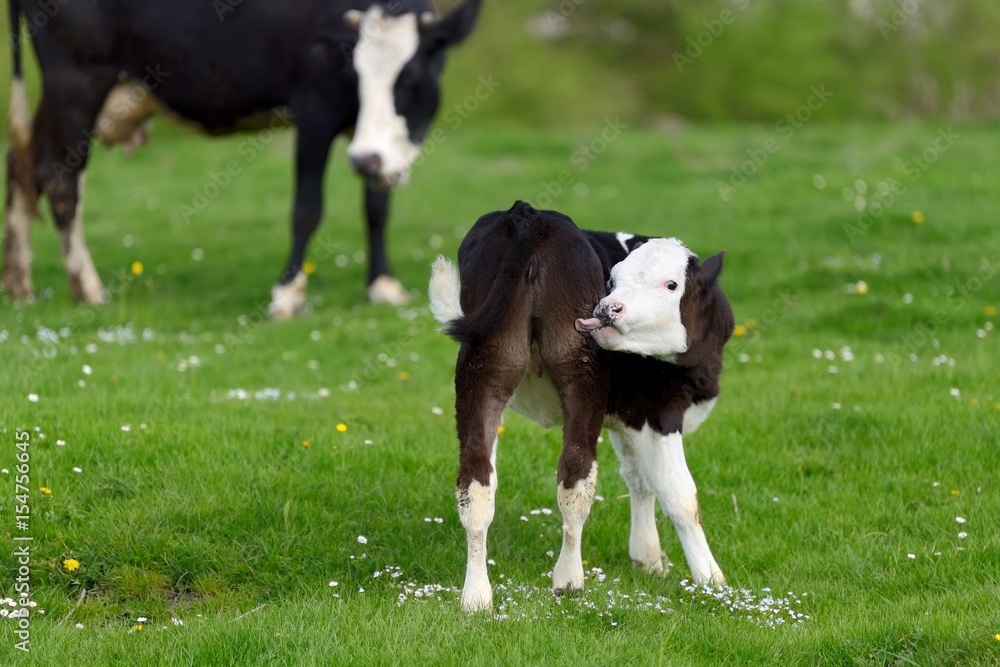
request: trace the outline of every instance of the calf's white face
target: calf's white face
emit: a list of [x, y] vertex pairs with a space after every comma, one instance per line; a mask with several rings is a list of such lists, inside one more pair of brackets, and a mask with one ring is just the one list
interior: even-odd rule
[[391, 17], [380, 6], [373, 6], [361, 16], [358, 27], [359, 39], [354, 51], [354, 68], [358, 75], [360, 108], [353, 138], [348, 148], [348, 156], [355, 169], [383, 187], [391, 187], [405, 183], [420, 149], [411, 139], [406, 118], [398, 113], [394, 92], [400, 74], [417, 52], [420, 40], [418, 17], [413, 12]]
[[611, 269], [610, 292], [596, 307], [592, 318], [577, 320], [576, 327], [580, 332], [590, 332], [597, 344], [604, 349], [634, 353], [669, 361], [688, 349], [687, 330], [682, 320], [680, 304], [686, 288], [687, 266], [694, 254], [676, 239], [651, 239], [635, 250]]

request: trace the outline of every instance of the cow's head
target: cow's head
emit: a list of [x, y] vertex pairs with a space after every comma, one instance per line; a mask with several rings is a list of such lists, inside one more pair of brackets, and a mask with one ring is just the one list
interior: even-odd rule
[[360, 106], [353, 139], [348, 148], [348, 157], [354, 169], [376, 186], [391, 187], [405, 183], [420, 146], [439, 105], [439, 80], [447, 48], [463, 40], [470, 32], [478, 15], [482, 0], [467, 0], [439, 21], [422, 3], [405, 0], [390, 0], [386, 4], [375, 4], [366, 11], [350, 10], [344, 16], [345, 23], [358, 31], [358, 40], [353, 53], [353, 66], [357, 74]]
[[[708, 293], [713, 291], [722, 268], [723, 252], [699, 263], [694, 254], [677, 239], [655, 238], [644, 243], [611, 269], [608, 294], [594, 309], [592, 318], [576, 320], [576, 328], [582, 332], [590, 332], [597, 344], [605, 349], [651, 356], [663, 360], [674, 361], [689, 349], [690, 337], [700, 335], [705, 328], [703, 306], [709, 302]], [[733, 331], [731, 321], [725, 337]]]

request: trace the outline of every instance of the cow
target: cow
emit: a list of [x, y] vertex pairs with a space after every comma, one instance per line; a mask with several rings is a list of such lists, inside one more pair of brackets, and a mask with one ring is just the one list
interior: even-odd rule
[[[438, 20], [425, 0], [390, 0], [381, 3], [363, 0], [107, 0], [10, 0], [14, 75], [11, 94], [3, 284], [15, 299], [28, 299], [35, 293], [31, 277], [30, 220], [38, 214], [38, 197], [47, 195], [59, 234], [72, 296], [88, 303], [101, 303], [107, 297], [83, 237], [82, 202], [88, 160], [93, 142], [143, 144], [147, 119], [161, 112], [212, 135], [296, 125], [295, 190], [292, 217], [293, 241], [289, 260], [272, 292], [269, 313], [277, 319], [289, 318], [304, 307], [307, 277], [303, 269], [308, 244], [322, 217], [323, 178], [333, 139], [354, 128], [347, 155], [355, 171], [362, 176], [369, 245], [368, 296], [370, 301], [402, 305], [409, 295], [390, 270], [384, 247], [390, 189], [406, 182], [440, 100], [439, 81], [447, 50], [467, 37], [480, 14], [481, 0], [467, 0]], [[42, 73], [42, 98], [32, 119], [23, 86], [19, 21], [25, 16]]]
[[650, 572], [664, 573], [671, 566], [662, 549], [655, 522], [655, 498], [676, 527], [694, 582], [721, 586], [726, 580], [706, 541], [694, 482], [685, 460], [682, 436], [694, 432], [712, 410], [718, 396], [724, 345], [735, 327], [732, 308], [718, 283], [724, 252], [701, 261], [678, 239], [579, 230], [570, 218], [554, 211], [538, 211], [519, 201], [511, 209], [481, 216], [459, 246], [458, 269], [443, 256], [434, 261], [429, 289], [433, 315], [460, 344], [455, 373], [455, 407], [460, 456], [457, 484], [458, 514], [467, 534], [467, 570], [459, 604], [466, 614], [491, 609], [492, 593], [486, 567], [486, 535], [495, 513], [497, 429], [508, 406], [545, 427], [563, 424], [563, 448], [558, 462], [557, 501], [563, 517], [563, 544], [551, 578], [555, 594], [584, 589], [581, 534], [594, 497], [597, 471], [596, 446], [602, 427], [607, 427], [630, 493], [631, 521], [629, 552], [634, 563]]

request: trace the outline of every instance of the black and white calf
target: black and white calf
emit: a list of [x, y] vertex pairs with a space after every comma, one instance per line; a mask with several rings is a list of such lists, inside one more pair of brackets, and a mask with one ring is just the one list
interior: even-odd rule
[[702, 525], [695, 484], [686, 463], [682, 439], [701, 424], [717, 401], [724, 346], [734, 328], [731, 307], [718, 284], [723, 252], [702, 262], [678, 240], [579, 230], [568, 217], [552, 211], [536, 211], [520, 201], [509, 210], [487, 214], [478, 220], [459, 247], [458, 268], [441, 256], [434, 263], [430, 285], [431, 311], [460, 344], [455, 377], [457, 430], [460, 443], [460, 464], [457, 483], [459, 516], [467, 532], [468, 562], [460, 606], [467, 613], [491, 608], [492, 593], [486, 567], [486, 535], [495, 513], [497, 429], [508, 406], [546, 427], [563, 423], [563, 448], [558, 464], [557, 498], [563, 519], [563, 546], [552, 575], [555, 593], [584, 588], [580, 535], [594, 496], [596, 480], [596, 443], [603, 426], [607, 427], [631, 496], [630, 558], [651, 573], [667, 568], [655, 522], [655, 499], [675, 524], [694, 581], [721, 585], [725, 579], [709, 548]]
[[[3, 283], [15, 299], [29, 298], [34, 292], [31, 276], [30, 225], [40, 196], [48, 196], [61, 240], [72, 296], [93, 304], [105, 300], [103, 287], [83, 237], [82, 206], [86, 167], [94, 139], [107, 143], [144, 143], [146, 120], [160, 111], [215, 135], [293, 124], [297, 127], [292, 249], [286, 268], [272, 292], [271, 315], [289, 318], [305, 304], [306, 275], [302, 270], [308, 244], [322, 217], [324, 172], [334, 138], [355, 128], [347, 157], [363, 179], [370, 254], [367, 296], [374, 302], [404, 303], [408, 294], [390, 272], [384, 244], [390, 188], [405, 182], [439, 104], [439, 81], [447, 49], [471, 33], [482, 0], [467, 0], [438, 21], [426, 0], [226, 0], [90, 0], [86, 1], [10, 0], [14, 75], [11, 100]], [[32, 41], [42, 72], [42, 97], [32, 119], [21, 75], [20, 16], [31, 22]]]

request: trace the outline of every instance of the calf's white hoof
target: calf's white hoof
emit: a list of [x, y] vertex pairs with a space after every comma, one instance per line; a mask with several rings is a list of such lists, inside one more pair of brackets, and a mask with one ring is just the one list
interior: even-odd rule
[[671, 564], [664, 551], [659, 556], [645, 560], [632, 559], [633, 566], [643, 570], [644, 572], [665, 577], [670, 572]]
[[407, 304], [410, 299], [409, 295], [399, 281], [395, 277], [388, 275], [380, 275], [369, 285], [366, 291], [366, 295], [370, 302], [374, 304], [386, 304], [394, 306], [402, 306]]
[[307, 277], [305, 273], [300, 271], [293, 280], [286, 284], [275, 285], [272, 290], [271, 301], [268, 307], [268, 314], [271, 319], [280, 321], [290, 319], [304, 310], [306, 295]]
[[492, 590], [487, 582], [485, 589], [478, 586], [471, 587], [467, 585], [463, 589], [460, 600], [460, 604], [462, 613], [468, 615], [484, 612], [492, 612]]

